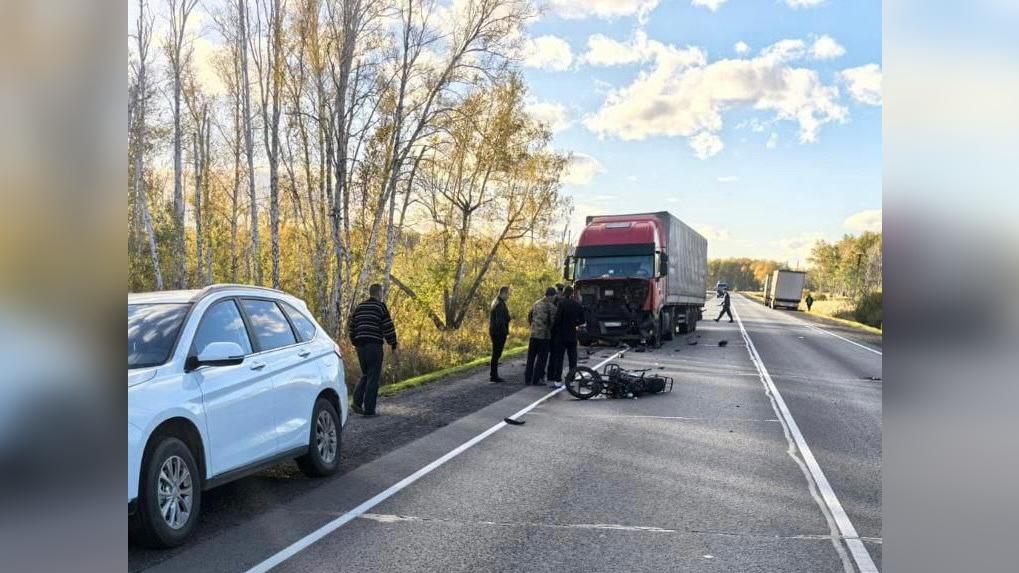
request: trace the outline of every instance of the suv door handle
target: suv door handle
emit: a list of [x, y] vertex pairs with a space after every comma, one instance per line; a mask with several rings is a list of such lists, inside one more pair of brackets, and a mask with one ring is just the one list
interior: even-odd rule
[[303, 349], [305, 350], [302, 350], [297, 353], [299, 357], [305, 358], [309, 356], [311, 353], [311, 351], [307, 349]]
[[267, 363], [261, 362], [256, 362], [252, 364], [248, 367], [252, 370], [260, 370], [264, 368], [265, 368], [266, 364]]

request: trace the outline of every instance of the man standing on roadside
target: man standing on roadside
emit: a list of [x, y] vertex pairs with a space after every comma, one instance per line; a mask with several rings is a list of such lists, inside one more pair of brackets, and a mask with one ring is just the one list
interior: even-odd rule
[[[546, 379], [550, 382], [561, 382], [561, 374], [563, 362], [563, 356], [564, 348], [557, 342], [554, 329], [553, 330], [549, 345], [549, 355], [547, 367], [547, 375]], [[553, 302], [557, 309], [564, 299], [564, 285], [560, 283], [555, 284], [556, 291], [556, 295]]]
[[814, 300], [811, 294], [812, 293], [808, 293], [805, 300], [808, 312], [810, 312]]
[[722, 309], [719, 314], [714, 320], [718, 322], [723, 315], [728, 315], [730, 324], [733, 322], [733, 317], [731, 311], [730, 304], [731, 306], [730, 295], [728, 289], [726, 289], [723, 295], [723, 300], [721, 304]]
[[549, 378], [549, 382], [562, 382], [563, 353], [568, 356], [569, 364], [569, 370], [567, 374], [567, 381], [577, 369], [577, 327], [586, 322], [584, 307], [574, 298], [574, 290], [572, 286], [566, 286], [564, 290], [562, 300], [557, 306], [552, 331], [552, 354], [555, 361], [554, 370]]
[[501, 286], [498, 295], [492, 303], [490, 313], [489, 332], [492, 344], [492, 354], [490, 366], [490, 382], [506, 382], [498, 375], [498, 366], [508, 334], [511, 317], [506, 302], [510, 295], [510, 286]]
[[551, 330], [555, 309], [554, 298], [556, 294], [555, 288], [549, 287], [546, 291], [544, 297], [535, 302], [528, 315], [528, 321], [530, 325], [530, 335], [525, 372], [525, 385], [539, 385], [545, 373], [548, 358], [551, 335]]
[[396, 330], [387, 307], [381, 299], [382, 287], [376, 283], [369, 286], [369, 298], [356, 307], [350, 319], [348, 327], [348, 336], [356, 349], [362, 375], [355, 387], [351, 409], [356, 413], [366, 416], [375, 416], [377, 396], [383, 361], [383, 342], [388, 343], [395, 352], [397, 348]]

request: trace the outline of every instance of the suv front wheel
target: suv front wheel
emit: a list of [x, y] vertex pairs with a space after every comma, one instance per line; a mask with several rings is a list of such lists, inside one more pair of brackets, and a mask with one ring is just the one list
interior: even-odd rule
[[181, 544], [189, 537], [198, 520], [201, 502], [201, 479], [197, 465], [191, 452], [184, 442], [174, 437], [163, 437], [150, 452], [142, 472], [136, 511], [129, 519], [131, 540], [140, 545], [151, 547], [173, 547]]
[[338, 414], [330, 401], [320, 397], [315, 403], [311, 420], [309, 448], [307, 453], [296, 460], [301, 470], [310, 477], [322, 477], [334, 474], [339, 469], [341, 437], [341, 427]]

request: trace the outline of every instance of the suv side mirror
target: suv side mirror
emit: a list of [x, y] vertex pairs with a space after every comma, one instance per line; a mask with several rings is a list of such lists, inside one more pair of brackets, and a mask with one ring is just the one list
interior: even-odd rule
[[244, 360], [244, 350], [235, 342], [220, 341], [208, 343], [205, 348], [200, 351], [194, 363], [195, 367], [206, 365], [209, 366], [225, 366], [241, 364]]
[[659, 272], [659, 276], [663, 277], [667, 276], [668, 272], [668, 265], [669, 257], [667, 253], [663, 252], [660, 253]]

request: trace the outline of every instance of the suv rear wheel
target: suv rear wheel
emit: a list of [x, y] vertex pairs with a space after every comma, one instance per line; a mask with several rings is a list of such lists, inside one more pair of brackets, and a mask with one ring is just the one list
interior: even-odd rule
[[307, 453], [296, 460], [301, 470], [310, 477], [321, 477], [335, 474], [339, 467], [341, 438], [341, 428], [338, 415], [332, 404], [327, 399], [319, 397], [315, 404], [311, 421], [309, 448]]
[[134, 543], [149, 547], [173, 547], [181, 544], [190, 536], [198, 520], [201, 502], [201, 477], [192, 453], [184, 442], [175, 437], [162, 437], [148, 455], [142, 471], [136, 512], [129, 519], [130, 537]]

